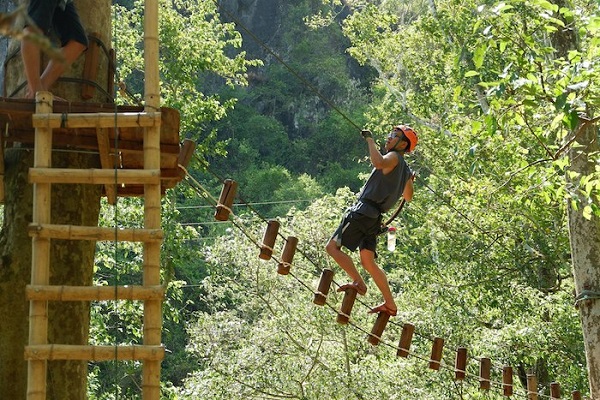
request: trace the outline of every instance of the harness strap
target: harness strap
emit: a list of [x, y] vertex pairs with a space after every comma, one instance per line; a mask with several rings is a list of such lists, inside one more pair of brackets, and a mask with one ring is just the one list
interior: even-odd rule
[[382, 208], [381, 210], [381, 205], [374, 201], [369, 199], [363, 198], [359, 200], [359, 201], [365, 204], [369, 205], [373, 207], [381, 214], [383, 213]]

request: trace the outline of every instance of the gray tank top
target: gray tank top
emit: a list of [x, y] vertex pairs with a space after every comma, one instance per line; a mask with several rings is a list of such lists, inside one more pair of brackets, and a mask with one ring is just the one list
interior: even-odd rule
[[402, 155], [396, 153], [398, 157], [398, 163], [396, 167], [386, 175], [380, 170], [374, 168], [358, 196], [358, 200], [351, 210], [370, 217], [376, 218], [390, 209], [395, 205], [402, 195], [405, 186], [412, 173]]

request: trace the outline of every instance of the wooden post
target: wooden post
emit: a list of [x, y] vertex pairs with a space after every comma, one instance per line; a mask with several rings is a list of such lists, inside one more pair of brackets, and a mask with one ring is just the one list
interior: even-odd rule
[[[145, 0], [144, 5], [144, 36], [145, 86], [144, 93], [146, 113], [156, 113], [160, 111], [159, 51], [158, 20], [158, 0]], [[143, 344], [147, 346], [161, 346], [162, 318], [162, 300], [146, 300], [144, 303]], [[148, 229], [161, 229], [161, 186], [160, 182], [156, 184], [144, 184], [144, 227]], [[144, 247], [143, 274], [143, 286], [149, 286], [160, 285], [160, 258], [161, 242], [145, 242]], [[161, 360], [144, 360], [142, 372], [142, 399], [147, 400], [160, 400], [160, 376]], [[144, 129], [144, 169], [160, 169], [160, 123]]]
[[444, 343], [444, 338], [435, 337], [433, 342], [431, 354], [429, 362], [429, 368], [433, 370], [439, 370], [441, 361]]
[[357, 294], [357, 290], [353, 287], [349, 287], [345, 290], [345, 294], [343, 298], [342, 305], [337, 317], [337, 322], [341, 324], [348, 324], [350, 316]]
[[81, 99], [88, 100], [94, 96], [95, 86], [87, 83], [97, 81], [97, 77], [99, 62], [99, 56], [100, 46], [97, 41], [100, 41], [100, 35], [97, 33], [91, 33], [89, 36], [89, 45], [85, 53], [85, 57], [83, 73], [83, 78], [84, 82], [81, 88]]
[[108, 75], [107, 80], [107, 92], [110, 98], [114, 98], [115, 94], [115, 80], [116, 58], [116, 54], [115, 50], [111, 48], [109, 51], [109, 60], [107, 72]]
[[378, 345], [381, 339], [381, 337], [389, 320], [390, 316], [389, 314], [384, 312], [379, 312], [376, 321], [368, 338], [368, 342], [374, 345]]
[[466, 376], [467, 354], [467, 348], [463, 347], [459, 347], [456, 352], [455, 367], [455, 380], [460, 380], [460, 381], [464, 380]]
[[[32, 258], [31, 285], [49, 285], [50, 256], [50, 239], [46, 238], [34, 237], [32, 241]], [[48, 340], [48, 304], [46, 300], [30, 301], [29, 324], [29, 345], [46, 345]], [[28, 377], [27, 400], [45, 400], [47, 388], [47, 362], [43, 360], [28, 360]], [[35, 183], [33, 187], [33, 214], [32, 219], [34, 223], [47, 224], [51, 222], [51, 183]], [[34, 160], [34, 168], [51, 168], [52, 140], [52, 129], [39, 127], [35, 129]], [[53, 95], [49, 92], [37, 92], [36, 97], [36, 113], [52, 113]]]
[[4, 140], [0, 140], [0, 204], [4, 204], [4, 198], [5, 194], [4, 187], [5, 164], [4, 159]]
[[581, 400], [581, 393], [579, 391], [575, 390], [576, 391], [572, 391], [572, 400]]
[[561, 398], [560, 391], [560, 384], [557, 382], [553, 382], [550, 385], [551, 400], [557, 400]]
[[262, 242], [260, 249], [259, 258], [265, 260], [270, 260], [272, 256], [273, 250], [280, 225], [280, 223], [276, 220], [269, 220], [263, 237]]
[[280, 262], [279, 262], [277, 270], [278, 274], [285, 275], [289, 274], [290, 269], [291, 265], [297, 246], [298, 242], [298, 238], [293, 236], [288, 236], [282, 253]]
[[402, 330], [401, 337], [399, 343], [397, 352], [397, 356], [406, 358], [409, 354], [409, 352], [413, 335], [415, 329], [414, 325], [409, 323], [405, 323]]
[[228, 221], [229, 215], [232, 211], [233, 201], [234, 200], [237, 188], [237, 182], [230, 179], [225, 179], [223, 187], [218, 201], [214, 218], [219, 221]]
[[528, 374], [527, 377], [527, 390], [528, 400], [538, 400], [538, 387], [537, 376], [534, 374]]
[[488, 358], [480, 358], [480, 389], [485, 390], [490, 390], [491, 384], [490, 378], [491, 374], [491, 360]]
[[314, 295], [313, 303], [321, 306], [325, 304], [326, 300], [334, 274], [334, 271], [326, 268], [322, 271], [317, 291]]
[[513, 395], [513, 371], [512, 367], [508, 366], [504, 366], [502, 371], [503, 387], [503, 393], [505, 397], [509, 397]]

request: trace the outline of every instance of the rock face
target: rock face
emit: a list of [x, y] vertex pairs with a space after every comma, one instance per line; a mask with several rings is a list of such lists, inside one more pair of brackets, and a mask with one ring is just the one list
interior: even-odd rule
[[242, 34], [244, 41], [243, 47], [248, 53], [250, 58], [257, 58], [264, 59], [267, 53], [263, 48], [244, 28], [246, 28], [261, 41], [268, 45], [279, 42], [278, 38], [281, 33], [282, 18], [285, 12], [285, 1], [279, 0], [224, 0], [220, 2], [221, 13], [225, 21], [233, 22], [237, 24], [238, 31]]

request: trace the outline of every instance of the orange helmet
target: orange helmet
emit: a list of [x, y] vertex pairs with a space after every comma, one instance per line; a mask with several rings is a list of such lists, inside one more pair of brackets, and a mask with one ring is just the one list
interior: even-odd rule
[[409, 142], [408, 146], [406, 150], [407, 153], [412, 152], [415, 148], [418, 142], [418, 138], [417, 134], [410, 126], [406, 125], [397, 125], [393, 127], [403, 132], [404, 136], [408, 141]]

